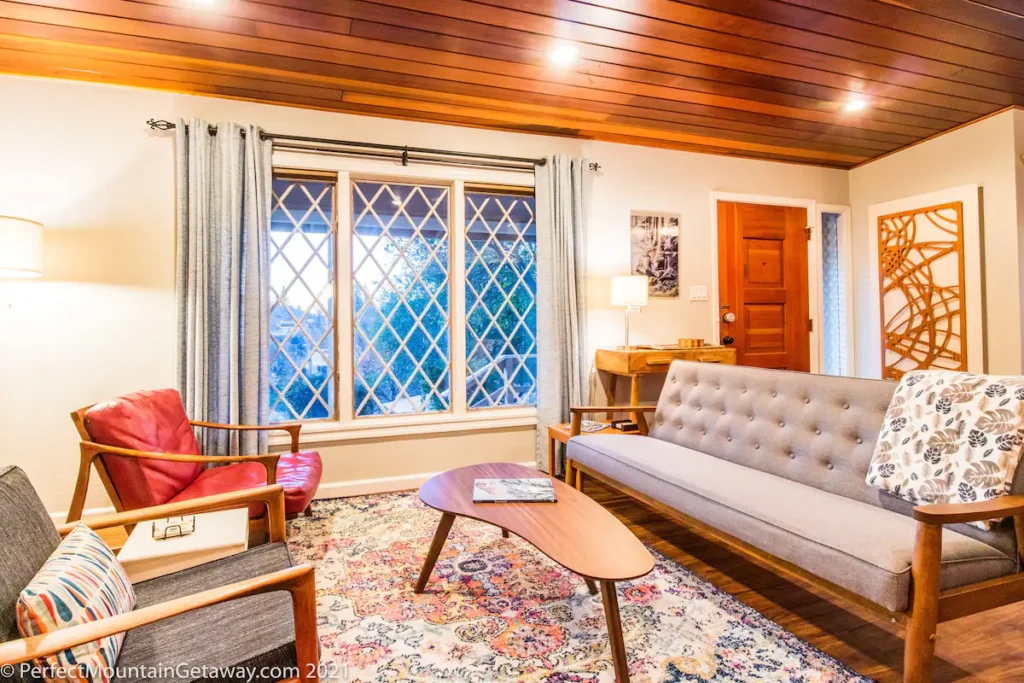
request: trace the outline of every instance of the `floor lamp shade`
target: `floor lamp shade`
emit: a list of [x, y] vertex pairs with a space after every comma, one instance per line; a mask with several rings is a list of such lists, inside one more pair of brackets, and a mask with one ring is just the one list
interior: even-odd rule
[[33, 221], [0, 215], [0, 278], [25, 278], [41, 276], [43, 267], [43, 226]]

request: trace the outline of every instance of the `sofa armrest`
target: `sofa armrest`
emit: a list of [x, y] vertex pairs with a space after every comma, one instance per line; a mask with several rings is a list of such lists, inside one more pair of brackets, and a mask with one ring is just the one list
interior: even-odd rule
[[630, 412], [636, 415], [640, 434], [645, 435], [649, 433], [644, 412], [656, 410], [657, 406], [651, 405], [636, 405], [634, 406], [576, 406], [570, 407], [571, 420], [570, 425], [570, 438], [581, 435], [582, 415], [590, 413], [600, 413], [605, 415], [618, 412]]
[[129, 457], [180, 462], [217, 463], [228, 464], [233, 463], [256, 462], [263, 464], [267, 468], [268, 479], [276, 476], [276, 466], [281, 454], [277, 453], [258, 455], [215, 456], [211, 455], [182, 454], [142, 451], [83, 441], [80, 445], [82, 456], [93, 458], [101, 454], [109, 454]]
[[645, 412], [656, 411], [657, 405], [637, 405], [635, 406], [576, 406], [570, 407], [570, 414], [580, 414], [596, 413], [607, 414], [618, 412]]
[[199, 427], [209, 429], [217, 429], [237, 431], [285, 431], [289, 433], [291, 440], [291, 452], [298, 452], [300, 448], [299, 442], [302, 423], [278, 423], [271, 425], [243, 425], [216, 423], [192, 420], [190, 423], [193, 427]]
[[[54, 654], [75, 646], [94, 641], [198, 609], [240, 598], [281, 590], [291, 593], [293, 608], [297, 662], [300, 668], [296, 675], [301, 679], [316, 680], [318, 668], [318, 641], [316, 624], [314, 571], [310, 565], [300, 565], [261, 576], [168, 601], [122, 614], [27, 638], [0, 643], [0, 666], [13, 665]], [[245, 634], [220, 634], [210, 636], [243, 638]]]
[[85, 467], [102, 454], [109, 454], [129, 457], [179, 462], [232, 464], [237, 463], [256, 462], [263, 465], [267, 473], [267, 484], [276, 484], [276, 474], [277, 464], [282, 454], [278, 453], [271, 453], [263, 455], [246, 455], [224, 456], [167, 453], [142, 451], [105, 445], [92, 442], [82, 441], [80, 445], [82, 462], [80, 466]]
[[987, 500], [970, 503], [936, 504], [927, 504], [914, 507], [913, 512], [914, 519], [920, 522], [937, 525], [943, 525], [968, 522], [982, 521], [994, 518], [1024, 515], [1024, 496], [1003, 496]]
[[252, 488], [128, 511], [94, 517], [81, 521], [71, 521], [58, 527], [58, 531], [62, 537], [68, 535], [80, 522], [94, 530], [135, 524], [146, 521], [170, 517], [244, 507], [252, 503], [264, 502], [268, 509], [268, 528], [271, 542], [284, 542], [286, 537], [285, 504], [283, 485], [269, 485], [264, 487]]
[[83, 440], [80, 444], [80, 464], [75, 489], [66, 521], [71, 522], [81, 519], [89, 485], [90, 473], [94, 461], [103, 454], [111, 454], [120, 456], [178, 462], [207, 463], [219, 463], [228, 464], [235, 463], [256, 462], [263, 465], [267, 473], [267, 484], [272, 485], [276, 483], [277, 464], [282, 454], [276, 453], [261, 455], [215, 456], [150, 452], [105, 445]]

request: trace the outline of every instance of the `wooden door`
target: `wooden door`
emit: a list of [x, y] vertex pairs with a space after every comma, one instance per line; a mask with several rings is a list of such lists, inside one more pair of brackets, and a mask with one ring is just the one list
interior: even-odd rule
[[[720, 339], [737, 350], [737, 364], [767, 368], [809, 372], [810, 368], [810, 325], [808, 295], [808, 250], [807, 213], [805, 208], [723, 202], [718, 203]], [[733, 323], [725, 320], [727, 312], [736, 315]]]

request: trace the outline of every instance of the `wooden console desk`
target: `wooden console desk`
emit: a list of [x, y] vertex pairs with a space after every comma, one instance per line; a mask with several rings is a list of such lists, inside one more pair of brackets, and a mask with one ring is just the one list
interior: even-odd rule
[[[615, 395], [618, 376], [630, 377], [630, 405], [640, 405], [640, 380], [645, 375], [666, 373], [672, 361], [680, 360], [714, 363], [736, 364], [736, 348], [721, 346], [707, 346], [695, 348], [659, 349], [647, 349], [628, 347], [601, 349], [596, 351], [595, 365], [597, 370], [607, 372], [609, 376], [609, 382], [605, 389], [608, 405], [616, 405]], [[636, 420], [635, 414], [631, 419]]]

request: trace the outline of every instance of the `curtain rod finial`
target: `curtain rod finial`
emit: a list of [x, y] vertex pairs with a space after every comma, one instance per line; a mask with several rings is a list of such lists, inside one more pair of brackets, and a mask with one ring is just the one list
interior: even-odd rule
[[601, 168], [600, 164], [599, 164], [595, 162], [590, 162], [589, 165], [589, 170], [597, 172]]
[[176, 127], [174, 123], [166, 120], [149, 119], [146, 123], [151, 129], [164, 131], [173, 129]]

